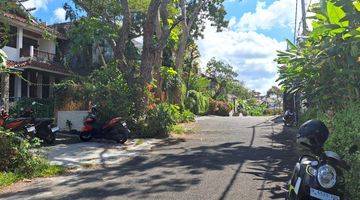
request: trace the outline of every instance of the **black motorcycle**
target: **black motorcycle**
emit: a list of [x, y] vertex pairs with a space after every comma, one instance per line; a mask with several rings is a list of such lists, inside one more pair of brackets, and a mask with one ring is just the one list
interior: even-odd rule
[[328, 137], [329, 133], [328, 129], [321, 121], [315, 120], [310, 120], [302, 125], [299, 130], [297, 142], [308, 150], [310, 150], [310, 155], [302, 155], [297, 162], [291, 179], [289, 185], [289, 191], [287, 199], [292, 200], [311, 200], [315, 199], [332, 200], [341, 200], [345, 198], [344, 189], [344, 179], [343, 174], [344, 170], [349, 170], [350, 168], [345, 161], [340, 158], [341, 157], [334, 152], [330, 151], [324, 151], [323, 146]]
[[284, 125], [290, 127], [294, 125], [296, 120], [295, 119], [295, 113], [290, 111], [291, 110], [287, 110], [284, 115], [283, 119]]
[[[47, 144], [54, 144], [54, 143], [56, 139], [56, 134], [59, 130], [58, 126], [53, 126], [53, 119], [49, 118], [35, 118], [33, 109], [30, 105], [29, 107], [25, 109], [21, 109], [22, 111], [17, 117], [23, 118], [27, 118], [31, 119], [31, 126], [28, 131], [29, 131], [34, 134], [28, 137], [32, 138], [36, 137], [42, 140]], [[42, 104], [34, 102], [31, 105], [33, 106], [37, 104], [42, 105]]]

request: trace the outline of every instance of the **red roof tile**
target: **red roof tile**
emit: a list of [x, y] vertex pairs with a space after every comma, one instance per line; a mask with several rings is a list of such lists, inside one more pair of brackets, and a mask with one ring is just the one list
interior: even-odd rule
[[60, 73], [68, 75], [72, 74], [72, 72], [63, 66], [59, 64], [53, 63], [47, 63], [36, 61], [31, 60], [19, 62], [8, 60], [7, 63], [7, 67], [11, 67], [21, 69], [29, 68], [33, 67], [56, 73]]

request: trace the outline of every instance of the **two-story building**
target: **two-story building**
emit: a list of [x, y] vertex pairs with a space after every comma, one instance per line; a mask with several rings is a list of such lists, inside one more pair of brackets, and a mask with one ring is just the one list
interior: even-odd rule
[[[7, 67], [15, 70], [17, 73], [11, 74], [9, 78], [9, 94], [4, 96], [8, 96], [11, 101], [23, 98], [51, 98], [53, 93], [52, 85], [72, 73], [59, 63], [60, 59], [57, 55], [57, 42], [66, 39], [62, 35], [44, 24], [26, 15], [31, 15], [26, 11], [22, 13], [11, 12], [0, 15], [0, 26], [7, 26], [9, 39], [6, 45], [2, 50], [7, 54]], [[15, 74], [22, 74], [19, 76]]]

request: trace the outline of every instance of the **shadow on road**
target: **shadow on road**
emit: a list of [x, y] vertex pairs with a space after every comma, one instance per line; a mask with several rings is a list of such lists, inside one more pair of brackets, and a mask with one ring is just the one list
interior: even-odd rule
[[[159, 147], [166, 149], [161, 151], [155, 156], [143, 155], [145, 156], [138, 156], [116, 167], [106, 167], [81, 173], [76, 175], [70, 175], [64, 176], [63, 181], [59, 182], [54, 185], [48, 185], [25, 190], [14, 193], [10, 192], [5, 194], [0, 195], [0, 198], [8, 198], [14, 195], [18, 198], [30, 197], [35, 194], [44, 193], [67, 187], [79, 189], [57, 194], [61, 196], [52, 196], [51, 199], [78, 199], [82, 198], [91, 199], [99, 199], [124, 195], [129, 198], [138, 199], [144, 199], [148, 198], [152, 195], [167, 192], [182, 192], [187, 190], [191, 187], [197, 185], [202, 181], [201, 175], [208, 171], [222, 170], [229, 165], [238, 165], [237, 169], [231, 178], [229, 183], [224, 186], [224, 192], [219, 195], [219, 199], [225, 199], [228, 193], [240, 174], [245, 173], [252, 174], [258, 180], [263, 181], [259, 196], [253, 199], [262, 199], [263, 192], [267, 190], [271, 192], [271, 199], [284, 198], [285, 194], [282, 189], [289, 178], [288, 175], [292, 170], [296, 157], [293, 151], [293, 136], [283, 131], [281, 133], [274, 131], [275, 122], [268, 121], [248, 128], [253, 129], [252, 136], [250, 141], [244, 141], [218, 144], [211, 146], [200, 146], [189, 148], [182, 145], [183, 141], [168, 141]], [[263, 135], [271, 141], [271, 147], [267, 146], [253, 146], [254, 139], [256, 135], [256, 130], [260, 127], [264, 127], [272, 129], [272, 134]], [[285, 184], [280, 186], [264, 187], [272, 182], [281, 182]], [[251, 162], [251, 168], [242, 169], [245, 162]], [[176, 149], [177, 153], [170, 152], [170, 149]], [[169, 149], [169, 152], [164, 150]], [[121, 179], [126, 176], [127, 178]]]

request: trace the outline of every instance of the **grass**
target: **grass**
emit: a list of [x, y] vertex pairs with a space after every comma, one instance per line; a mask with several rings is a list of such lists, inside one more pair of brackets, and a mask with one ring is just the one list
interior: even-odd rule
[[6, 172], [0, 172], [0, 188], [1, 188], [5, 187], [22, 180], [27, 179], [39, 177], [51, 177], [57, 175], [59, 175], [65, 173], [65, 168], [61, 166], [55, 165], [51, 165], [45, 160], [41, 159], [37, 165], [36, 165], [31, 173], [26, 174], [22, 173]]
[[186, 132], [185, 128], [180, 124], [178, 124], [171, 127], [171, 133], [178, 135], [184, 134]]
[[142, 139], [137, 139], [135, 143], [136, 147], [138, 145], [140, 145], [144, 143], [144, 140]]

